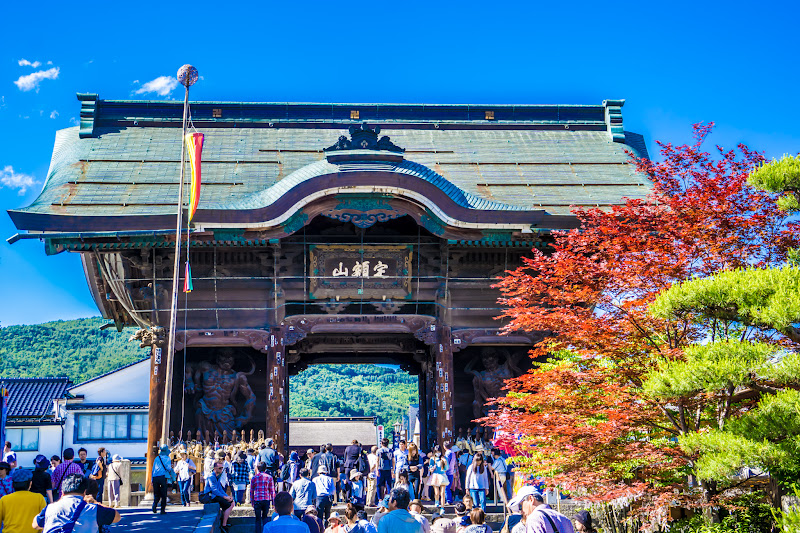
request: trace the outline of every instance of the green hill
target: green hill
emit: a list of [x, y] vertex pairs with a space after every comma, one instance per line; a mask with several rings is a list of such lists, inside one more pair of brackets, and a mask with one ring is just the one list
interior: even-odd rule
[[[134, 328], [118, 332], [113, 327], [103, 330], [98, 329], [108, 321], [100, 318], [88, 318], [33, 325], [11, 326], [0, 328], [0, 377], [30, 377], [69, 376], [76, 384], [149, 356], [149, 350], [139, 348], [138, 342], [127, 342]], [[380, 424], [391, 424], [405, 414], [409, 405], [418, 401], [417, 378], [397, 369], [370, 365], [314, 365], [290, 379], [290, 416], [377, 416]]]
[[130, 328], [120, 333], [114, 327], [103, 330], [98, 329], [109, 321], [99, 318], [87, 318], [74, 320], [49, 322], [43, 324], [0, 327], [0, 375], [4, 377], [34, 377], [67, 376], [78, 383], [149, 356], [149, 350], [140, 348], [137, 342], [126, 342], [134, 330]]

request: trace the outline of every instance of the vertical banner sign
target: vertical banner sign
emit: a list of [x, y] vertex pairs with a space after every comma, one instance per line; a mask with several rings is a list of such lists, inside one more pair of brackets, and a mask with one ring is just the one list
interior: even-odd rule
[[[191, 222], [199, 204], [199, 200], [201, 184], [201, 159], [204, 137], [202, 133], [197, 132], [187, 133], [185, 139], [188, 152], [191, 172], [190, 197], [187, 221], [187, 228]], [[191, 277], [191, 269], [187, 254], [187, 260], [185, 263], [185, 271], [183, 293], [189, 293], [193, 291], [193, 285]]]
[[9, 397], [9, 390], [4, 388], [0, 390], [0, 442], [6, 443], [6, 426], [8, 409]]
[[186, 134], [186, 143], [189, 156], [191, 173], [190, 196], [188, 215], [188, 223], [190, 223], [197, 209], [199, 202], [201, 183], [201, 159], [204, 137], [202, 133], [196, 132]]

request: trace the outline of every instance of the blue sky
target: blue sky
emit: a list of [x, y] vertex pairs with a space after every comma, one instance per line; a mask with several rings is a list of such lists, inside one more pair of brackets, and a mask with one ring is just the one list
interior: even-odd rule
[[[105, 99], [180, 98], [180, 90], [160, 77], [173, 77], [180, 64], [193, 63], [203, 77], [192, 90], [193, 100], [262, 101], [478, 103], [599, 103], [606, 98], [626, 98], [623, 116], [626, 129], [644, 134], [652, 154], [655, 140], [687, 142], [692, 122], [715, 121], [718, 126], [710, 141], [729, 147], [741, 141], [771, 157], [800, 152], [799, 57], [795, 30], [799, 7], [796, 2], [422, 2], [255, 2], [112, 3], [12, 2], [4, 7], [0, 46], [0, 235], [5, 239], [16, 232], [4, 210], [29, 204], [42, 188], [56, 130], [74, 125], [79, 109], [75, 92], [95, 92]], [[10, 244], [0, 240], [0, 326], [97, 315], [76, 254], [46, 257], [39, 241]]]

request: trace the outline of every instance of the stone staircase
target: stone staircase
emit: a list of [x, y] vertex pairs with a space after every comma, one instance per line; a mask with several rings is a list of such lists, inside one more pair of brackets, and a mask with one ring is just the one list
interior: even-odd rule
[[[229, 519], [230, 533], [254, 533], [254, 515], [251, 506], [237, 506], [232, 512]], [[505, 519], [502, 506], [487, 505], [486, 512], [486, 523], [495, 531], [500, 531]], [[570, 500], [562, 500], [560, 504], [560, 512], [571, 518], [580, 507]], [[438, 508], [432, 505], [426, 505], [423, 514], [430, 522], [434, 511], [438, 511]], [[454, 507], [450, 505], [444, 507], [445, 517], [456, 519]], [[342, 515], [344, 514], [345, 504], [335, 504], [332, 509]], [[369, 506], [366, 510], [370, 520], [377, 509]]]

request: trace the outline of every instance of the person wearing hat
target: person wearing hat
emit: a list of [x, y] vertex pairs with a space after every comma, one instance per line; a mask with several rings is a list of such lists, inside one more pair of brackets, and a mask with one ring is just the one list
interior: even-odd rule
[[526, 531], [536, 533], [556, 532], [561, 533], [575, 533], [572, 523], [566, 516], [558, 512], [545, 503], [542, 493], [530, 486], [523, 486], [508, 504], [508, 508], [513, 512], [520, 510], [525, 518]]
[[413, 499], [409, 504], [408, 509], [409, 513], [413, 516], [416, 521], [419, 522], [422, 527], [424, 533], [431, 533], [431, 527], [426, 517], [423, 516], [424, 508], [422, 502], [418, 499]]
[[577, 513], [573, 520], [575, 527], [575, 533], [597, 533], [592, 524], [592, 518], [588, 510], [582, 510]]
[[317, 508], [310, 504], [300, 518], [308, 526], [311, 533], [324, 533], [325, 527], [322, 521], [318, 516]]
[[329, 472], [326, 465], [320, 464], [318, 468], [318, 474], [313, 480], [316, 490], [316, 506], [320, 517], [327, 522], [330, 515], [336, 489], [336, 480], [329, 476]]
[[363, 509], [366, 503], [366, 489], [363, 480], [363, 474], [356, 469], [352, 469], [349, 474], [350, 486], [348, 491], [350, 495], [350, 503], [354, 504], [355, 508], [358, 510]]
[[112, 463], [109, 465], [107, 477], [109, 490], [109, 501], [111, 507], [120, 507], [120, 488], [122, 481], [121, 475], [122, 461], [122, 457], [118, 454], [114, 454], [112, 457]]
[[0, 522], [5, 532], [30, 531], [33, 520], [45, 507], [46, 503], [43, 496], [38, 493], [30, 492], [33, 475], [32, 471], [20, 468], [16, 470], [9, 476], [14, 492], [0, 498]]
[[10, 476], [11, 468], [10, 464], [4, 461], [0, 461], [0, 498], [14, 492], [12, 481]]
[[433, 520], [431, 527], [431, 533], [456, 533], [457, 529], [457, 525], [456, 522], [449, 518], [441, 516]]
[[161, 514], [165, 514], [166, 510], [168, 486], [175, 482], [175, 476], [170, 457], [170, 451], [169, 447], [165, 445], [160, 448], [160, 452], [154, 461], [151, 478], [154, 492], [154, 499], [151, 512], [156, 513], [160, 502], [161, 510]]
[[382, 517], [388, 514], [389, 501], [390, 497], [389, 494], [382, 499], [378, 501], [377, 505], [377, 509], [370, 522], [377, 528]]
[[326, 528], [324, 533], [346, 533], [346, 527], [343, 522], [342, 518], [338, 512], [331, 512], [328, 521], [328, 527]]
[[46, 502], [51, 503], [53, 502], [52, 480], [48, 469], [50, 463], [46, 456], [39, 454], [34, 460], [34, 465], [35, 469], [32, 474], [32, 483], [30, 491], [36, 493], [41, 494], [46, 500]]

